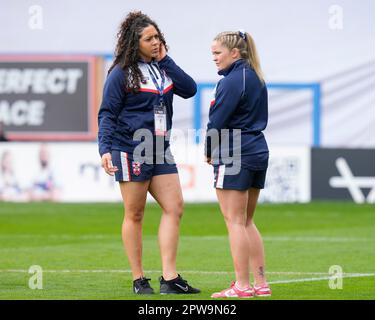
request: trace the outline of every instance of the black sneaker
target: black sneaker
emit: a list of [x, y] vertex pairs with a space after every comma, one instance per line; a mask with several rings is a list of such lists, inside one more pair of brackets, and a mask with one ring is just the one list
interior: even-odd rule
[[192, 287], [179, 275], [178, 276], [178, 277], [174, 279], [166, 281], [162, 276], [159, 278], [160, 284], [160, 294], [196, 294], [201, 292], [200, 290]]
[[133, 292], [136, 294], [154, 294], [154, 291], [150, 285], [149, 282], [151, 279], [142, 277], [133, 281]]

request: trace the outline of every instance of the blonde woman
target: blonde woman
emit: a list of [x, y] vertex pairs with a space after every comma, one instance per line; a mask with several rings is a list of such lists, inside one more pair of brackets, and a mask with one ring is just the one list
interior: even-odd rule
[[[222, 213], [227, 226], [236, 279], [229, 288], [213, 294], [213, 298], [237, 297], [244, 298], [250, 298], [256, 296], [271, 296], [271, 291], [266, 281], [264, 250], [262, 239], [253, 219], [260, 191], [264, 186], [268, 161], [268, 147], [262, 131], [266, 128], [268, 116], [268, 105], [267, 90], [261, 71], [259, 60], [254, 42], [249, 33], [241, 31], [234, 32], [224, 32], [217, 35], [212, 44], [212, 50], [213, 60], [217, 66], [219, 75], [225, 76], [218, 83], [215, 90], [215, 97], [211, 104], [207, 128], [206, 147], [205, 151], [208, 164], [213, 164], [215, 177], [214, 185]], [[250, 271], [254, 278], [254, 287], [249, 283]], [[240, 132], [240, 143], [236, 146], [236, 133]], [[212, 132], [217, 132], [221, 138], [214, 140]], [[237, 163], [228, 163], [227, 159], [238, 159]], [[225, 137], [222, 132], [226, 132], [229, 143], [225, 144]]]

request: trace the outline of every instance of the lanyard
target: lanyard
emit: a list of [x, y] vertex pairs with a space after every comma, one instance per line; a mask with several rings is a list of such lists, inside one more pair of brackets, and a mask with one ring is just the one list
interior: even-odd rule
[[154, 84], [158, 91], [159, 91], [160, 99], [161, 101], [163, 98], [165, 82], [165, 78], [163, 72], [159, 71], [161, 78], [161, 85], [160, 87], [152, 71], [148, 65], [148, 67], [149, 73]]

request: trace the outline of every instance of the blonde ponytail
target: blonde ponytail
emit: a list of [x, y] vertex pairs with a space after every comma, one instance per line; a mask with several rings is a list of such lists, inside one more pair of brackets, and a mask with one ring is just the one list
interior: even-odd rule
[[246, 39], [248, 51], [248, 57], [247, 59], [250, 65], [254, 70], [258, 77], [263, 83], [264, 81], [264, 77], [263, 73], [261, 69], [259, 56], [256, 47], [254, 40], [248, 32], [245, 33]]
[[218, 34], [214, 39], [215, 41], [219, 41], [222, 45], [226, 47], [230, 50], [236, 48], [239, 50], [241, 57], [247, 61], [254, 71], [258, 77], [260, 81], [264, 82], [264, 77], [261, 69], [260, 62], [255, 43], [251, 36], [248, 32], [244, 32], [238, 31], [240, 32], [223, 32]]

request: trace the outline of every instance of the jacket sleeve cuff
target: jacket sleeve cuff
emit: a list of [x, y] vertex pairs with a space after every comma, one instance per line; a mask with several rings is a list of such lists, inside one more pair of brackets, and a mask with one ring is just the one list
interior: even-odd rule
[[163, 64], [167, 63], [174, 60], [171, 59], [173, 58], [170, 58], [167, 54], [165, 57], [158, 62], [160, 66], [163, 66]]
[[107, 149], [100, 149], [99, 152], [101, 158], [103, 155], [107, 153], [111, 153], [111, 150], [106, 148]]

